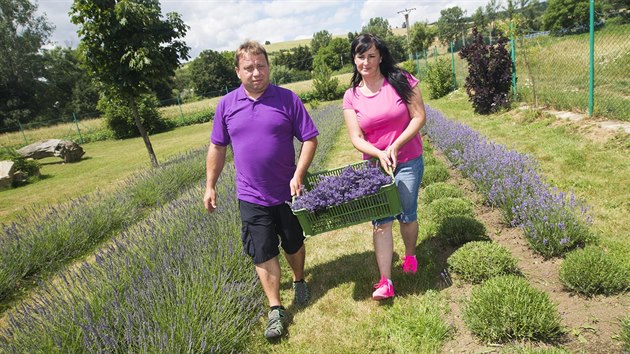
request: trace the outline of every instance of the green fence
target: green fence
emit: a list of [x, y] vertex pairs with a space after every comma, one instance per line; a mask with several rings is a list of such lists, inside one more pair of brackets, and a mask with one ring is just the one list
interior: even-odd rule
[[[623, 22], [622, 18], [614, 18], [592, 24], [592, 32], [587, 28], [568, 28], [561, 31], [562, 35], [540, 32], [517, 35], [513, 42], [508, 44], [508, 48], [515, 63], [515, 72], [513, 92], [516, 99], [540, 107], [581, 112], [597, 118], [630, 121], [630, 24]], [[467, 62], [460, 58], [458, 51], [462, 42], [455, 44], [455, 49], [453, 54], [450, 46], [435, 46], [421, 53], [416, 53], [413, 57], [415, 73], [420, 80], [426, 77], [429, 64], [439, 58], [448, 59], [452, 64], [454, 87], [463, 87], [468, 71]]]
[[[601, 24], [593, 33], [593, 48], [592, 57], [590, 45], [591, 37], [590, 32], [557, 36], [546, 33], [532, 33], [517, 39], [516, 44], [517, 91], [521, 99], [537, 106], [547, 106], [557, 109], [583, 112], [598, 117], [626, 121], [630, 121], [630, 24], [618, 24], [613, 20]], [[592, 93], [590, 91], [591, 57], [593, 78]], [[589, 107], [589, 97], [592, 97], [592, 107]]]

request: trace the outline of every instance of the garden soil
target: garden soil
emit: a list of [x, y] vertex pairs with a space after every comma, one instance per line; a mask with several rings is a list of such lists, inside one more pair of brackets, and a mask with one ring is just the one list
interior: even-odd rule
[[[620, 322], [630, 311], [630, 297], [626, 295], [586, 297], [572, 294], [565, 289], [559, 279], [559, 268], [562, 260], [557, 258], [547, 260], [530, 249], [522, 233], [518, 228], [509, 227], [502, 221], [500, 210], [482, 205], [481, 197], [474, 191], [472, 183], [466, 179], [455, 169], [450, 169], [451, 176], [476, 204], [476, 218], [486, 226], [489, 235], [492, 240], [508, 248], [518, 262], [518, 267], [532, 286], [545, 292], [557, 306], [565, 333], [557, 343], [514, 343], [502, 344], [481, 342], [469, 332], [462, 318], [464, 304], [471, 294], [472, 286], [460, 281], [453, 275], [454, 284], [442, 291], [449, 301], [452, 310], [447, 320], [454, 326], [456, 333], [451, 341], [447, 342], [442, 350], [446, 353], [498, 353], [512, 346], [537, 348], [562, 347], [574, 353], [620, 353], [624, 350], [619, 339], [620, 329]], [[435, 155], [449, 165], [445, 158], [435, 151]], [[454, 250], [443, 250], [449, 254]]]

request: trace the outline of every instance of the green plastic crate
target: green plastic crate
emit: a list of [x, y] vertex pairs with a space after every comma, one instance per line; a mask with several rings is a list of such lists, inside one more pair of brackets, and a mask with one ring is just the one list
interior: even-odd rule
[[[293, 212], [298, 219], [306, 237], [342, 228], [377, 219], [400, 214], [402, 210], [396, 186], [392, 177], [392, 183], [381, 187], [378, 193], [351, 200], [336, 206], [331, 206], [324, 210], [315, 212], [310, 212], [304, 208]], [[307, 191], [319, 181], [322, 177], [340, 175], [343, 170], [349, 166], [355, 169], [359, 169], [367, 167], [375, 162], [367, 160], [349, 165], [329, 170], [307, 175], [304, 187]]]

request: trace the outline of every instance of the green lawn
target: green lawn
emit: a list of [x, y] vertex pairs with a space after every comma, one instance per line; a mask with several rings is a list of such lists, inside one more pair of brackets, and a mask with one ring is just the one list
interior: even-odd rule
[[[97, 190], [108, 191], [136, 171], [141, 169], [150, 168], [150, 160], [142, 139], [138, 137], [130, 139], [89, 143], [82, 145], [85, 153], [82, 160], [76, 163], [66, 164], [59, 158], [53, 157], [40, 160], [42, 180], [22, 187], [4, 190], [0, 191], [0, 222], [12, 221], [19, 215], [23, 215], [30, 208], [39, 208], [65, 201]], [[173, 156], [204, 145], [209, 142], [211, 122], [179, 128], [171, 131], [150, 136], [153, 147], [159, 161], [163, 162]]]

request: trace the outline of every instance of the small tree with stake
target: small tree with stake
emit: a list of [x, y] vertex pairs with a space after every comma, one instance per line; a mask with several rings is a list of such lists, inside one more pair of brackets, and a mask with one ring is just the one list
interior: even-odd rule
[[487, 45], [483, 43], [483, 38], [475, 26], [472, 31], [474, 40], [460, 51], [460, 56], [468, 62], [468, 75], [465, 82], [466, 91], [473, 106], [475, 111], [480, 114], [488, 114], [509, 106], [509, 94], [511, 86], [512, 62], [506, 47], [508, 41], [506, 37], [500, 35], [494, 45]]
[[143, 94], [149, 93], [154, 84], [173, 76], [180, 59], [187, 60], [189, 48], [180, 38], [184, 37], [188, 28], [177, 13], [166, 14], [166, 19], [162, 19], [159, 0], [75, 0], [71, 9], [71, 22], [79, 26], [78, 34], [81, 39], [79, 48], [85, 66], [90, 75], [99, 83], [106, 92], [121, 98], [129, 105], [137, 127], [148, 151], [153, 168], [158, 167], [158, 162], [146, 130], [143, 126], [138, 109], [138, 98]]

